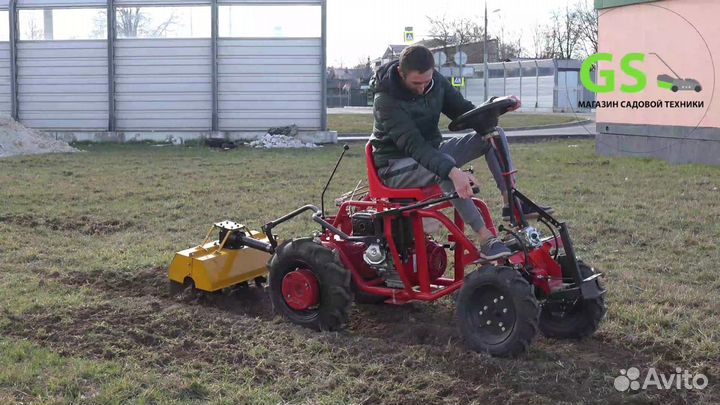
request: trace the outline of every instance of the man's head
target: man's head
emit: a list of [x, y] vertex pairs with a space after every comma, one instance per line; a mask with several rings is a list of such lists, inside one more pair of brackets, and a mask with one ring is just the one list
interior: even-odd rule
[[432, 79], [434, 67], [434, 59], [432, 54], [428, 48], [420, 45], [413, 45], [404, 49], [400, 56], [398, 72], [405, 86], [414, 93], [419, 95], [423, 94], [425, 90], [430, 83]]

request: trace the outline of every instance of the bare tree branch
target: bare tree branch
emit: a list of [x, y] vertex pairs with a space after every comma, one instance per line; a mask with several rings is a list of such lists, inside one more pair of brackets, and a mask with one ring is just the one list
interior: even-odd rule
[[455, 35], [452, 21], [447, 20], [446, 16], [444, 14], [442, 17], [434, 18], [426, 16], [431, 25], [429, 31], [430, 37], [438, 41], [442, 47], [443, 51], [446, 51], [448, 47], [455, 45]]

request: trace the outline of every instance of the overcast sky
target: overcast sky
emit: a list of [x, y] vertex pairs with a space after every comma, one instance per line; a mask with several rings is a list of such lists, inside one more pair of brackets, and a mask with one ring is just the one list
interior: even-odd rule
[[[328, 0], [328, 65], [335, 66], [343, 65], [352, 66], [366, 60], [368, 56], [372, 59], [381, 56], [388, 44], [403, 44], [403, 32], [405, 26], [413, 26], [417, 40], [429, 31], [428, 15], [435, 17], [446, 15], [449, 19], [464, 16], [483, 21], [484, 2], [480, 0]], [[506, 35], [513, 34], [521, 37], [524, 47], [531, 50], [533, 27], [540, 23], [546, 23], [552, 10], [576, 4], [579, 0], [488, 0], [488, 13], [499, 8], [500, 12], [489, 14], [488, 23], [490, 35], [498, 32], [500, 23], [504, 24]], [[593, 0], [581, 0], [589, 3]]]

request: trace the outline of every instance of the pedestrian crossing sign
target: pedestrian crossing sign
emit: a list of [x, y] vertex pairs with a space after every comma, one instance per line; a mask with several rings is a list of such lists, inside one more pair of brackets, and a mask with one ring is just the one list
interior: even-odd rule
[[405, 42], [414, 42], [414, 34], [413, 27], [405, 27], [404, 36]]

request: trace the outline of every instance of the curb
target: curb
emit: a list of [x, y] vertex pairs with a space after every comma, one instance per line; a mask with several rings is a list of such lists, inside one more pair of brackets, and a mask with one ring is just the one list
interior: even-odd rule
[[[554, 124], [509, 128], [504, 130], [508, 132], [530, 130], [536, 130], [562, 128], [587, 125], [596, 122], [587, 118], [586, 120], [576, 121], [560, 124]], [[343, 137], [343, 138], [354, 137], [370, 137], [370, 132], [366, 133], [337, 133], [338, 138]], [[453, 132], [445, 131], [440, 133], [444, 136], [443, 137], [460, 135], [464, 132]], [[517, 138], [521, 136], [513, 136]]]
[[[537, 135], [513, 135], [512, 132], [517, 131], [537, 129], [545, 129], [562, 128], [578, 126], [583, 126], [590, 123], [594, 123], [594, 120], [584, 120], [571, 123], [529, 127], [523, 127], [508, 129], [508, 141], [511, 143], [525, 143], [564, 139], [594, 139], [596, 134], [559, 134]], [[338, 142], [343, 141], [348, 142], [367, 141], [371, 133], [364, 134], [362, 133], [346, 133], [344, 134], [338, 134]], [[455, 133], [447, 132], [443, 132], [443, 139], [447, 139], [457, 136], [463, 135], [466, 133], [460, 132]]]
[[521, 127], [515, 127], [506, 129], [506, 132], [518, 131], [525, 130], [548, 129], [561, 128], [577, 126], [582, 126], [596, 122], [590, 119], [581, 120], [566, 123], [558, 124], [552, 124], [531, 126]]

